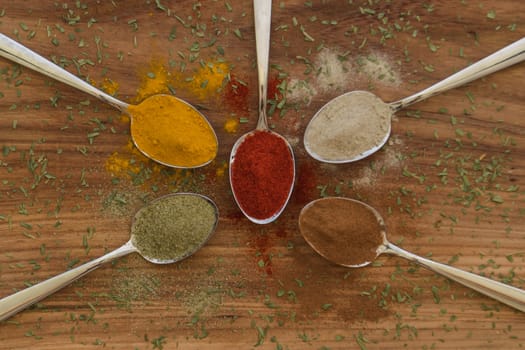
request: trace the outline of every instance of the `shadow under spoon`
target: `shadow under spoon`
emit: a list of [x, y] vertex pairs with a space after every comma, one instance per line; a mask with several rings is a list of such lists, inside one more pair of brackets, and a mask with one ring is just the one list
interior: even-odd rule
[[356, 268], [368, 265], [372, 262], [381, 254], [391, 254], [407, 259], [472, 289], [521, 311], [525, 313], [525, 290], [520, 289], [509, 285], [413, 254], [389, 242], [386, 237], [386, 225], [379, 212], [367, 204], [357, 200], [340, 197], [327, 197], [310, 202], [302, 210], [299, 217], [299, 228], [307, 243], [318, 253], [329, 261], [342, 266]]

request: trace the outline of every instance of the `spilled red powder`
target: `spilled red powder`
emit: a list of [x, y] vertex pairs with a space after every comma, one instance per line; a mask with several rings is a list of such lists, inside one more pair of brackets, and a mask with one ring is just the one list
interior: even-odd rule
[[247, 84], [238, 79], [236, 76], [231, 74], [228, 83], [224, 89], [224, 99], [227, 105], [231, 108], [238, 112], [242, 112], [248, 110], [249, 89]]
[[277, 227], [277, 229], [275, 233], [276, 236], [280, 238], [285, 238], [287, 236], [287, 232], [286, 228], [282, 227]]
[[313, 199], [316, 193], [317, 185], [317, 175], [314, 170], [316, 166], [312, 161], [307, 161], [298, 165], [297, 176], [297, 184], [295, 188], [294, 197], [294, 202], [298, 204], [304, 205], [305, 204]]
[[269, 236], [266, 234], [260, 234], [255, 237], [254, 242], [257, 253], [256, 257], [258, 266], [260, 269], [264, 270], [267, 275], [273, 275], [273, 267], [270, 255], [267, 251], [271, 244], [269, 241]]
[[273, 76], [275, 77], [271, 77], [268, 81], [267, 93], [268, 99], [275, 100], [280, 100], [284, 97], [283, 96], [279, 88], [283, 81], [284, 80], [280, 78], [277, 76]]
[[283, 241], [287, 236], [287, 231], [285, 227], [280, 225], [273, 230], [262, 232], [254, 235], [250, 237], [249, 244], [255, 251], [255, 262], [259, 271], [264, 272], [269, 276], [274, 275], [274, 265], [272, 261], [272, 248], [277, 246], [279, 241]]

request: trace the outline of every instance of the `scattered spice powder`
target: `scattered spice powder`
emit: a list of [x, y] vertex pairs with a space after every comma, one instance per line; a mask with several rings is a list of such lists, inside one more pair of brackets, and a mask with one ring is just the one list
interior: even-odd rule
[[317, 165], [313, 160], [307, 160], [303, 162], [298, 164], [297, 178], [296, 185], [294, 191], [293, 201], [298, 204], [303, 205], [309, 202], [313, 197], [316, 192], [316, 187], [318, 184], [318, 177], [316, 173]]
[[238, 130], [239, 124], [239, 120], [235, 118], [231, 118], [227, 120], [224, 125], [224, 130], [229, 133], [236, 133]]
[[365, 91], [354, 91], [340, 96], [326, 104], [310, 122], [305, 132], [304, 139], [305, 146], [308, 152], [324, 160], [334, 162], [343, 162], [347, 160], [363, 157], [368, 151], [381, 145], [389, 135], [392, 110], [389, 105], [385, 103], [373, 94]]
[[268, 99], [271, 99], [279, 101], [283, 98], [283, 95], [281, 91], [280, 87], [284, 80], [277, 76], [272, 76], [268, 81], [267, 93]]
[[139, 73], [140, 77], [140, 84], [137, 90], [136, 95], [132, 100], [132, 103], [139, 103], [151, 96], [159, 94], [170, 94], [170, 87], [174, 80], [173, 76], [159, 60], [153, 60], [148, 67], [143, 69]]
[[184, 182], [191, 176], [191, 173], [185, 169], [172, 168], [168, 168], [148, 158], [139, 151], [134, 145], [130, 139], [129, 142], [119, 150], [112, 153], [105, 161], [105, 167], [106, 171], [116, 178], [130, 180], [136, 185], [146, 185], [158, 181], [162, 178], [162, 182], [174, 185]]
[[201, 64], [201, 65], [194, 73], [191, 78], [187, 78], [185, 73], [180, 72], [176, 77], [177, 85], [187, 88], [192, 95], [202, 100], [208, 99], [210, 97], [215, 97], [220, 96], [224, 82], [230, 71], [229, 66], [226, 62], [216, 61]]
[[237, 149], [231, 167], [231, 184], [234, 196], [242, 211], [249, 217], [261, 220], [267, 219], [278, 213], [286, 203], [290, 195], [294, 179], [294, 160], [287, 144], [280, 136], [268, 131], [257, 131], [244, 139]]
[[108, 78], [105, 78], [99, 85], [99, 87], [107, 93], [112, 96], [116, 95], [119, 89], [119, 84], [116, 82]]
[[181, 167], [198, 167], [206, 164], [215, 158], [218, 146], [215, 134], [207, 120], [188, 104], [170, 95], [156, 95], [148, 98], [138, 105], [130, 105], [129, 111], [132, 116], [131, 131], [134, 141], [140, 150], [149, 156], [163, 164]]
[[337, 264], [345, 266], [352, 266], [366, 264], [372, 262], [377, 254], [377, 248], [382, 244], [385, 231], [383, 222], [369, 207], [358, 201], [340, 197], [327, 197], [311, 202], [302, 209], [299, 219], [299, 228], [304, 238], [320, 255]]
[[316, 79], [316, 85], [321, 92], [342, 91], [353, 79], [355, 74], [352, 70], [350, 63], [348, 61], [341, 59], [341, 53], [336, 50], [328, 48], [325, 48], [319, 52], [316, 58], [314, 65], [315, 65], [317, 74]]
[[223, 95], [224, 101], [230, 108], [237, 112], [244, 112], [249, 109], [248, 104], [249, 93], [249, 89], [246, 83], [240, 80], [234, 75], [230, 73], [228, 83], [225, 87]]
[[226, 171], [228, 168], [228, 164], [227, 162], [223, 162], [223, 163], [217, 166], [215, 172], [216, 177], [223, 177], [226, 172]]
[[158, 261], [177, 261], [190, 255], [205, 242], [214, 230], [217, 223], [218, 215], [216, 207], [210, 200], [203, 196], [192, 194], [176, 194], [158, 198], [137, 212], [132, 227], [132, 242], [146, 259]]

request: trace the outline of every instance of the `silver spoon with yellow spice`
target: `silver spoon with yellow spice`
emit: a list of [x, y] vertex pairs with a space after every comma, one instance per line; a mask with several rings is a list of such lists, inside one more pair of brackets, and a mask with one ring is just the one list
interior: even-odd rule
[[136, 252], [148, 261], [157, 264], [167, 264], [177, 262], [190, 256], [202, 247], [212, 235], [216, 228], [218, 220], [218, 209], [211, 199], [201, 195], [189, 193], [176, 193], [161, 197], [152, 201], [135, 214], [131, 228], [131, 237], [129, 241], [119, 248], [103, 256], [11, 295], [0, 300], [0, 321], [4, 320], [54, 293], [104, 264], [131, 253]]
[[360, 160], [378, 151], [388, 140], [391, 130], [391, 119], [393, 114], [405, 107], [445, 91], [462, 85], [525, 60], [525, 37], [441, 81], [419, 92], [393, 103], [386, 103], [371, 92], [363, 91], [352, 91], [339, 96], [328, 102], [316, 113], [307, 126], [304, 136], [304, 143], [306, 151], [316, 160], [329, 163], [347, 163]]
[[427, 259], [404, 250], [389, 242], [386, 237], [386, 225], [380, 214], [372, 207], [360, 201], [341, 197], [326, 197], [311, 202], [302, 209], [299, 218], [299, 226], [301, 233], [307, 242], [315, 251], [328, 260], [336, 264], [347, 267], [362, 267], [368, 265], [381, 254], [385, 253], [399, 256], [416, 263], [432, 271], [473, 289], [480, 293], [495, 299], [521, 311], [525, 312], [525, 290], [521, 289], [444, 264]]
[[194, 168], [206, 165], [216, 157], [218, 146], [217, 136], [209, 122], [199, 111], [185, 101], [170, 95], [161, 94], [152, 96], [137, 105], [131, 105], [123, 102], [103, 92], [17, 42], [0, 33], [0, 56], [6, 58], [93, 96], [109, 104], [130, 117], [131, 121], [130, 129], [132, 138], [135, 145], [143, 154], [157, 162], [170, 167], [181, 168]]

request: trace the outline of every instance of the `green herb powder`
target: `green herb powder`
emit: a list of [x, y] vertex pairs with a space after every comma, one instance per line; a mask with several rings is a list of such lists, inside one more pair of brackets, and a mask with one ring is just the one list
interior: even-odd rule
[[208, 237], [215, 227], [217, 220], [216, 207], [204, 197], [188, 194], [179, 194], [160, 198], [152, 202], [137, 213], [132, 228], [132, 242], [145, 258], [153, 260], [179, 260], [193, 253]]

